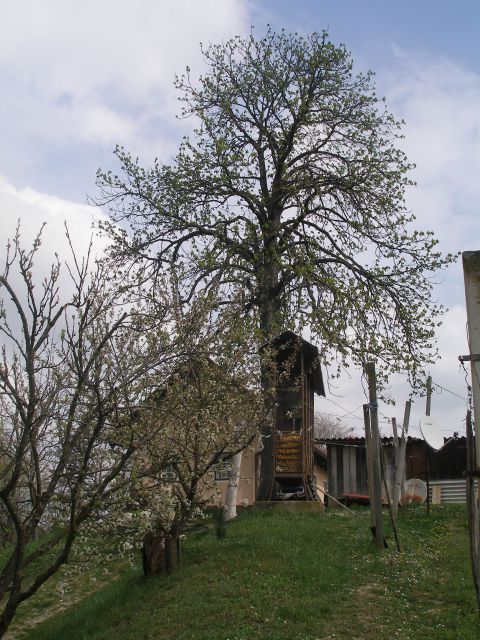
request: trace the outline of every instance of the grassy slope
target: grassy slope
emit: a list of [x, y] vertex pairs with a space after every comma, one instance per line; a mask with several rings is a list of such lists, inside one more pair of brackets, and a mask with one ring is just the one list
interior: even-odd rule
[[353, 638], [422, 640], [427, 638], [477, 640], [480, 631], [470, 571], [464, 509], [453, 507], [435, 507], [429, 519], [422, 508], [412, 509], [400, 520], [400, 535], [405, 549], [400, 556], [392, 547], [381, 553], [375, 550], [369, 538], [367, 512], [360, 512], [350, 516], [337, 511], [322, 516], [302, 515], [256, 511], [244, 514], [229, 526], [227, 538], [219, 543], [212, 534], [190, 536], [185, 545], [183, 569], [171, 577], [142, 581], [135, 572], [125, 573], [120, 580], [61, 614], [39, 625], [27, 634], [28, 640], [168, 640], [292, 640]]

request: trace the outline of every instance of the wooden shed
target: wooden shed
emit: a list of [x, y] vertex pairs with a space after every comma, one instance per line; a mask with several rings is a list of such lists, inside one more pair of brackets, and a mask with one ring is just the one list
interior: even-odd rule
[[[466, 468], [466, 459], [465, 438], [457, 438], [448, 440], [443, 448], [437, 452], [430, 449], [423, 439], [409, 436], [407, 441], [406, 458], [406, 479], [417, 478], [427, 481], [427, 455], [430, 469], [429, 477], [434, 503], [436, 500], [434, 486], [442, 487], [449, 480], [463, 484], [463, 497], [465, 493], [465, 480], [463, 474]], [[367, 464], [365, 441], [364, 437], [348, 437], [321, 441], [327, 446], [328, 487], [327, 492], [336, 499], [342, 499], [345, 494], [368, 495]], [[394, 450], [392, 437], [381, 438], [383, 463], [388, 486], [392, 484], [393, 480], [394, 458]], [[382, 484], [382, 493], [384, 489]]]
[[274, 412], [274, 444], [273, 448], [274, 462], [274, 498], [283, 499], [288, 496], [310, 500], [317, 499], [314, 476], [314, 394], [325, 395], [324, 385], [320, 365], [318, 348], [291, 331], [287, 331], [276, 337], [270, 344], [275, 361], [276, 381], [276, 398]]
[[[364, 437], [347, 437], [345, 438], [330, 439], [323, 441], [327, 448], [328, 482], [328, 493], [334, 498], [342, 500], [345, 496], [368, 496], [368, 484], [366, 446]], [[408, 436], [406, 458], [406, 478], [414, 478], [426, 479], [426, 451], [423, 439]], [[388, 485], [392, 485], [394, 469], [394, 453], [393, 440], [390, 436], [381, 438], [383, 465]], [[382, 482], [382, 496], [386, 499], [385, 490]]]

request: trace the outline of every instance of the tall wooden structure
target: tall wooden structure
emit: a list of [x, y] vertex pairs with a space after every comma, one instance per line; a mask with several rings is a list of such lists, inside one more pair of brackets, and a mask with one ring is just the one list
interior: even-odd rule
[[270, 344], [275, 362], [276, 378], [276, 399], [274, 411], [274, 499], [287, 499], [290, 495], [298, 499], [317, 500], [314, 479], [314, 393], [325, 396], [325, 390], [320, 365], [318, 349], [313, 345], [291, 331], [286, 331], [274, 339]]

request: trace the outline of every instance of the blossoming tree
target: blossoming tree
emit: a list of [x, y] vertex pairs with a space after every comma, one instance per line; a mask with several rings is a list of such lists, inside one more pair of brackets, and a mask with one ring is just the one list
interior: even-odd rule
[[[160, 292], [152, 299], [135, 300], [104, 265], [99, 264], [90, 272], [90, 255], [79, 262], [74, 255], [69, 268], [70, 294], [62, 301], [61, 266], [57, 259], [43, 280], [35, 270], [35, 258], [41, 244], [40, 234], [30, 249], [23, 249], [18, 233], [9, 247], [3, 272], [0, 276], [0, 332], [3, 337], [0, 361], [0, 421], [3, 430], [0, 442], [0, 508], [9, 530], [10, 543], [6, 548], [0, 570], [0, 636], [6, 631], [20, 603], [30, 597], [67, 561], [76, 537], [84, 524], [111, 501], [130, 479], [131, 461], [138, 448], [145, 445], [152, 432], [140, 429], [136, 418], [144, 398], [156, 388], [164, 375], [165, 363], [170, 354], [163, 324], [166, 308]], [[44, 533], [32, 546], [40, 529]]]

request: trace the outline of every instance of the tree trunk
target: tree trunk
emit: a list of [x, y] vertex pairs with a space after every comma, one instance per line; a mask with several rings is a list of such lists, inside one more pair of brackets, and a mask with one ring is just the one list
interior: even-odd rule
[[170, 574], [178, 569], [180, 562], [180, 536], [175, 531], [167, 535], [161, 533], [149, 531], [144, 536], [142, 551], [143, 571], [144, 577]]
[[[261, 451], [260, 462], [260, 479], [257, 494], [257, 501], [267, 501], [272, 499], [274, 480], [274, 418], [275, 390], [276, 375], [271, 361], [262, 363], [262, 370], [261, 379], [264, 402], [264, 409], [265, 419], [261, 434], [263, 447]], [[260, 321], [262, 336], [267, 343], [274, 337], [276, 326], [279, 304], [276, 289], [278, 282], [278, 269], [275, 264], [271, 269], [263, 284], [260, 299]]]
[[239, 452], [232, 457], [232, 463], [226, 496], [225, 501], [225, 521], [229, 521], [237, 517], [236, 505], [238, 489], [240, 478], [240, 470], [242, 458], [242, 451]]
[[274, 481], [274, 376], [268, 365], [262, 365], [262, 376], [263, 408], [265, 419], [261, 434], [261, 441], [262, 447], [260, 455], [260, 476], [259, 485], [257, 491], [257, 500], [262, 501], [269, 501], [272, 497]]
[[18, 600], [14, 600], [10, 599], [8, 603], [5, 605], [4, 610], [0, 618], [0, 639], [5, 634], [9, 627], [16, 613], [19, 604]]
[[[15, 616], [18, 607], [21, 601], [19, 595], [21, 588], [21, 584], [19, 581], [23, 568], [23, 563], [25, 546], [22, 534], [24, 532], [19, 532], [16, 549], [11, 554], [2, 572], [4, 580], [2, 587], [2, 600], [4, 596], [6, 601], [3, 607], [3, 611], [0, 617], [0, 639], [5, 634]], [[19, 566], [15, 564], [19, 558], [21, 558]]]
[[174, 572], [179, 568], [180, 562], [180, 536], [177, 534], [171, 534], [165, 538], [165, 571], [168, 575]]
[[145, 534], [143, 541], [142, 551], [143, 571], [144, 577], [147, 577], [164, 574], [166, 573], [165, 564], [165, 539], [163, 534], [150, 531]]

